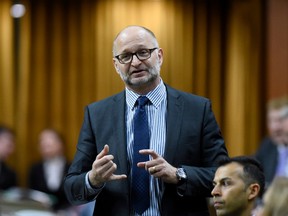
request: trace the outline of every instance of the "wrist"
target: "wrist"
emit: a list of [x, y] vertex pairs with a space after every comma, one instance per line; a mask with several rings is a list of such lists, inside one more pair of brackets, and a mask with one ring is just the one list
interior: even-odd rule
[[98, 189], [102, 187], [103, 185], [103, 183], [95, 181], [93, 175], [92, 171], [89, 171], [88, 174], [88, 181], [91, 187], [95, 189]]

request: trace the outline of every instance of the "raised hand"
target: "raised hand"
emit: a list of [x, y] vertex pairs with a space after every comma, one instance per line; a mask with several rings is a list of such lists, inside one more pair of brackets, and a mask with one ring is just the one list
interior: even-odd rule
[[139, 150], [140, 154], [149, 154], [152, 158], [152, 160], [148, 161], [140, 162], [136, 165], [139, 167], [144, 168], [152, 175], [157, 178], [161, 178], [164, 182], [168, 183], [177, 184], [178, 180], [176, 176], [176, 172], [177, 168], [174, 167], [167, 162], [164, 158], [157, 154], [154, 150], [148, 149]]
[[106, 144], [101, 152], [97, 155], [95, 160], [92, 165], [92, 168], [88, 175], [89, 179], [90, 182], [93, 187], [101, 187], [105, 182], [115, 180], [119, 180], [127, 178], [126, 174], [118, 175], [113, 174], [117, 168], [117, 166], [113, 161], [114, 157], [115, 156], [107, 154], [109, 153], [109, 146]]

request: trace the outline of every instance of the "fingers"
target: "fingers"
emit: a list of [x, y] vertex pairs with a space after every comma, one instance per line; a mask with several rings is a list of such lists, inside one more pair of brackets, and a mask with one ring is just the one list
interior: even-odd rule
[[146, 171], [147, 169], [147, 165], [146, 164], [148, 163], [144, 162], [140, 162], [136, 164], [138, 165], [137, 166], [140, 168], [145, 168]]
[[159, 167], [162, 165], [157, 165], [156, 161], [151, 161], [147, 162], [142, 162], [138, 163], [138, 167], [143, 168], [151, 174], [155, 174], [156, 172], [160, 171], [161, 168]]
[[99, 160], [97, 162], [97, 166], [99, 167], [100, 171], [102, 170], [104, 171], [108, 171], [110, 169], [115, 169], [113, 170], [114, 172], [117, 168], [116, 164], [113, 162], [114, 156], [112, 155], [107, 155], [105, 156]]
[[109, 154], [109, 146], [106, 144], [100, 153], [96, 156], [96, 160], [94, 162], [92, 166], [92, 170], [94, 178], [98, 184], [99, 181], [101, 183], [112, 180], [118, 180], [127, 178], [128, 177], [124, 174], [118, 175], [113, 174], [117, 169], [117, 165], [113, 162], [114, 156], [110, 154], [109, 156], [108, 152]]
[[115, 175], [113, 174], [110, 179], [111, 180], [117, 180], [126, 179], [127, 177], [127, 175], [123, 174], [119, 175]]
[[97, 155], [96, 159], [100, 159], [106, 155], [107, 155], [109, 151], [109, 147], [106, 143], [102, 151]]
[[140, 150], [139, 153], [141, 154], [148, 155], [146, 154], [150, 155], [153, 159], [157, 159], [159, 156], [154, 150], [150, 149], [142, 149], [144, 150]]
[[150, 173], [150, 174], [156, 176], [153, 174], [155, 174], [160, 171], [162, 166], [164, 165], [160, 165], [166, 162], [165, 161], [165, 160], [153, 150], [151, 149], [144, 149], [139, 151], [140, 154], [149, 155], [152, 157], [152, 160], [141, 162], [140, 162], [136, 165], [140, 168], [146, 168], [144, 169]]
[[153, 175], [154, 174], [158, 171], [157, 170], [156, 166], [152, 166], [154, 167], [151, 167], [148, 169], [149, 173]]
[[[154, 160], [160, 157], [154, 150], [150, 149], [143, 149], [138, 152], [141, 154], [146, 155], [150, 155], [152, 158]], [[144, 169], [148, 170], [147, 163], [149, 161], [142, 161], [144, 162], [140, 162], [136, 165], [140, 168], [146, 168]], [[149, 167], [151, 166], [153, 165], [149, 165]]]
[[117, 169], [117, 165], [112, 161], [108, 161], [110, 162], [106, 164], [101, 167], [100, 170], [101, 170], [100, 173], [103, 179], [105, 179], [105, 181], [110, 180], [113, 175], [113, 174], [116, 170]]

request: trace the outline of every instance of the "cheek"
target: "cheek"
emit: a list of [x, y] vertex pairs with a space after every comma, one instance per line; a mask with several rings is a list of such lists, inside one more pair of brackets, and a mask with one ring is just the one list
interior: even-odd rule
[[122, 66], [118, 66], [117, 71], [118, 74], [123, 74], [124, 75], [128, 74], [129, 68], [129, 67], [124, 65]]
[[239, 191], [238, 190], [232, 191], [232, 190], [226, 193], [223, 193], [223, 199], [225, 199], [225, 201], [227, 209], [237, 209], [241, 207], [241, 206], [246, 204], [247, 202], [247, 198], [246, 194], [243, 190]]
[[226, 204], [228, 204], [234, 201], [235, 200], [235, 196], [236, 198], [239, 194], [238, 191], [230, 187], [231, 188], [222, 188], [222, 199], [225, 200]]

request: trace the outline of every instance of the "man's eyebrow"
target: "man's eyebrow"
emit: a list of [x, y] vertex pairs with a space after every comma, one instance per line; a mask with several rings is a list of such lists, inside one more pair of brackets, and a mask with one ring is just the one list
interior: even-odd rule
[[[228, 177], [223, 177], [225, 178], [221, 178], [219, 181], [219, 182], [223, 182], [227, 180], [230, 180], [232, 178]], [[216, 185], [216, 181], [214, 179], [213, 181], [213, 185]]]

